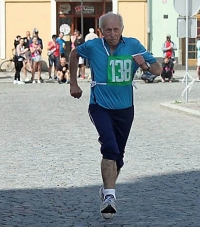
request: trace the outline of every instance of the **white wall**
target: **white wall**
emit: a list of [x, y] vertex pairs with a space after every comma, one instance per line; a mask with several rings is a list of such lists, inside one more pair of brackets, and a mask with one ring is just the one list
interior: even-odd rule
[[[171, 34], [171, 38], [173, 42], [177, 45], [176, 57], [178, 57], [179, 49], [179, 40], [177, 36], [177, 21], [178, 15], [175, 10], [173, 4], [174, 0], [165, 0], [166, 2], [164, 5], [163, 0], [152, 0], [152, 53], [153, 53], [155, 57], [162, 57], [162, 53], [161, 49], [162, 45], [166, 39], [166, 34]], [[168, 15], [168, 19], [164, 19], [163, 17], [164, 15]]]

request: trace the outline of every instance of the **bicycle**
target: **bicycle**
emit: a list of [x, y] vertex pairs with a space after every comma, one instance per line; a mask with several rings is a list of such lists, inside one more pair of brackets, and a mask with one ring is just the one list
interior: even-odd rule
[[0, 71], [3, 72], [10, 72], [14, 71], [15, 68], [14, 57], [13, 58], [7, 59], [3, 61], [0, 65]]
[[[10, 72], [14, 71], [15, 67], [15, 56], [13, 52], [14, 51], [12, 48], [12, 53], [13, 57], [9, 59], [4, 60], [0, 65], [0, 72]], [[31, 73], [31, 70], [27, 63], [28, 63], [27, 61], [25, 67], [28, 72]]]

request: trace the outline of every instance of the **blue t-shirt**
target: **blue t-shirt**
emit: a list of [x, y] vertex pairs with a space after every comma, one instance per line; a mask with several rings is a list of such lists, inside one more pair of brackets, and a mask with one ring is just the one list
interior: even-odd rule
[[78, 53], [81, 57], [89, 60], [90, 64], [90, 68], [92, 76], [92, 81], [95, 81], [96, 85], [91, 88], [90, 100], [90, 104], [97, 104], [105, 108], [110, 109], [122, 109], [130, 107], [133, 105], [133, 90], [132, 83], [133, 77], [139, 66], [138, 66], [131, 56], [137, 54], [142, 54], [146, 62], [150, 64], [155, 63], [156, 59], [151, 55], [137, 39], [133, 38], [129, 38], [123, 37], [120, 42], [117, 46], [111, 57], [109, 47], [105, 40], [100, 38], [88, 41], [81, 45], [76, 48]]
[[56, 40], [57, 44], [58, 42], [60, 46], [60, 53], [64, 53], [65, 52], [65, 48], [64, 50], [63, 44], [65, 44], [65, 41], [62, 39], [60, 39], [59, 36]]

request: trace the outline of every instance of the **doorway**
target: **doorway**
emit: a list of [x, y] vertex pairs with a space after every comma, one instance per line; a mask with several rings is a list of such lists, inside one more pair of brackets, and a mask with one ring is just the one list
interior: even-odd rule
[[[83, 37], [85, 37], [89, 32], [89, 28], [94, 28], [94, 30], [96, 30], [95, 25], [95, 18], [93, 17], [84, 17], [83, 20]], [[78, 17], [77, 20], [76, 27], [81, 33], [81, 17]]]

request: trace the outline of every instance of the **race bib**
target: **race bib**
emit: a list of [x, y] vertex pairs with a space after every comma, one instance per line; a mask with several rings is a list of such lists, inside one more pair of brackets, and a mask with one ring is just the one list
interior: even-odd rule
[[132, 56], [109, 56], [108, 61], [108, 77], [107, 84], [114, 85], [120, 85], [120, 86], [132, 84], [133, 74], [133, 61]]

